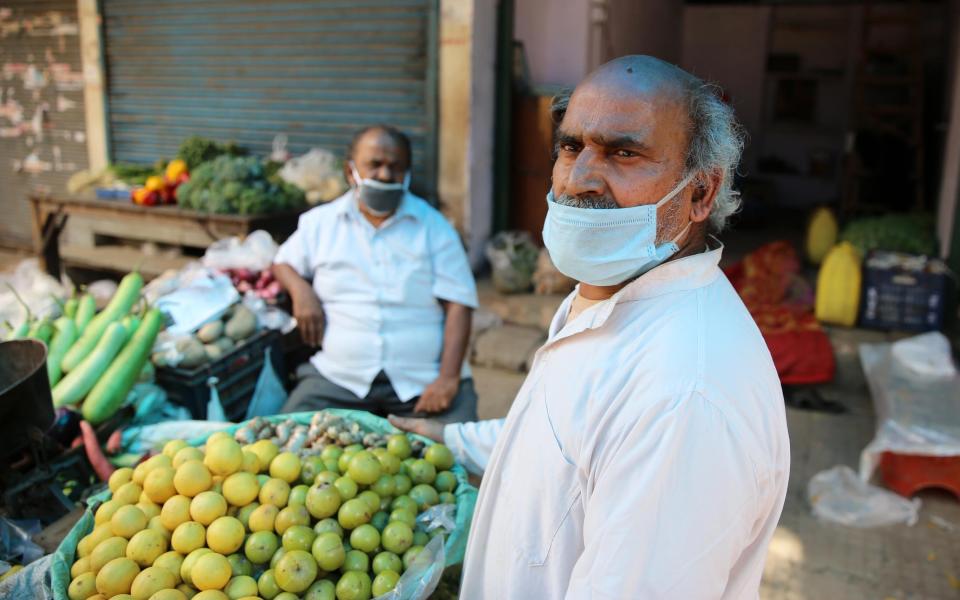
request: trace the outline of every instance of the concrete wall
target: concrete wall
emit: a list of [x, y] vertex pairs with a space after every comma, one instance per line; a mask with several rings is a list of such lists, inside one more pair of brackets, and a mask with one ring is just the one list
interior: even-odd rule
[[673, 63], [680, 62], [682, 51], [684, 6], [680, 0], [608, 0], [608, 16], [610, 44], [613, 57], [632, 54], [645, 54], [654, 56]]
[[[731, 101], [739, 118], [752, 138], [757, 139], [762, 130], [764, 91], [764, 76], [767, 48], [767, 33], [771, 10], [768, 6], [694, 6], [685, 7], [680, 66], [700, 77], [720, 84]], [[748, 144], [742, 165], [748, 170], [754, 170], [756, 144]]]
[[492, 177], [494, 119], [494, 67], [496, 47], [496, 4], [479, 0], [441, 0], [439, 73], [438, 192], [443, 212], [454, 224], [463, 236], [472, 264], [476, 267], [482, 262], [483, 246], [492, 229], [493, 198]]
[[589, 5], [589, 0], [516, 0], [515, 5], [515, 39], [523, 42], [533, 85], [557, 85], [573, 87], [588, 73]]

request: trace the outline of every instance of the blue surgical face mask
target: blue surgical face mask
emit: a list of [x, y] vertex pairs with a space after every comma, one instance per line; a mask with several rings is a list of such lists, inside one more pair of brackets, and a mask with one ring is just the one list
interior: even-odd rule
[[693, 179], [692, 173], [655, 204], [613, 209], [582, 208], [559, 204], [555, 201], [552, 189], [547, 196], [548, 210], [543, 231], [544, 243], [556, 268], [566, 275], [582, 283], [599, 286], [616, 285], [645, 273], [664, 262], [678, 251], [677, 243], [690, 228], [690, 223], [669, 242], [656, 244], [657, 209], [678, 195]]
[[350, 165], [359, 199], [371, 214], [378, 217], [387, 216], [396, 210], [409, 187], [410, 177], [410, 171], [407, 172], [402, 183], [386, 183], [370, 178], [361, 178], [355, 164], [351, 162]]

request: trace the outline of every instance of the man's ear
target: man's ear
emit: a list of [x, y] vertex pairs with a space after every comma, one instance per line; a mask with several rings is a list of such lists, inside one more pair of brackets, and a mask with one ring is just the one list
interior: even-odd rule
[[723, 181], [723, 173], [719, 170], [700, 174], [695, 181], [697, 184], [693, 191], [691, 198], [690, 220], [696, 223], [703, 222], [707, 220], [713, 208], [715, 198]]
[[349, 186], [353, 187], [358, 184], [354, 180], [354, 179], [351, 167], [350, 169], [351, 164], [350, 160], [343, 162], [343, 171], [345, 179]]

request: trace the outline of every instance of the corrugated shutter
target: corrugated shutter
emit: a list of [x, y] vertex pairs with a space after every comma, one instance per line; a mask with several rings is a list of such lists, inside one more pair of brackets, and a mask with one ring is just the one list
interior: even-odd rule
[[399, 127], [411, 137], [414, 149], [414, 180], [421, 191], [432, 197], [435, 189], [436, 41], [437, 0], [310, 0], [265, 2], [258, 0], [107, 0], [103, 4], [108, 83], [111, 154], [114, 160], [147, 163], [173, 155], [184, 138], [196, 134], [223, 141], [232, 140], [260, 154], [268, 154], [275, 134], [288, 135], [288, 149], [297, 154], [319, 145], [341, 155], [355, 129], [381, 121]]
[[28, 195], [36, 191], [62, 193], [70, 174], [87, 167], [82, 77], [76, 0], [17, 0], [4, 2], [0, 9], [0, 62], [4, 82], [0, 89], [0, 244], [27, 247], [31, 245], [31, 225]]

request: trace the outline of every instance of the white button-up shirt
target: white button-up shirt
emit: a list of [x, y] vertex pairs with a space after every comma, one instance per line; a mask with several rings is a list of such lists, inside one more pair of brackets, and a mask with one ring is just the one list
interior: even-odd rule
[[[477, 302], [476, 287], [460, 237], [440, 213], [422, 199], [408, 192], [393, 216], [376, 229], [360, 212], [352, 189], [338, 199], [312, 209], [300, 216], [298, 228], [279, 249], [274, 262], [287, 264], [311, 283], [323, 305], [325, 320], [322, 347], [310, 360], [320, 373], [363, 399], [377, 373], [385, 371], [400, 399], [408, 402], [438, 377], [443, 343], [444, 313], [438, 299], [476, 308]], [[464, 363], [462, 376], [470, 375]]]
[[789, 472], [789, 445], [781, 386], [768, 351], [753, 320], [719, 267], [720, 249], [663, 264], [566, 323], [572, 295], [559, 307], [545, 345], [538, 352], [528, 376], [505, 420], [448, 425], [443, 435], [460, 463], [484, 474], [465, 556], [461, 597], [465, 600], [510, 598], [680, 600], [757, 598], [766, 550], [782, 510]]

